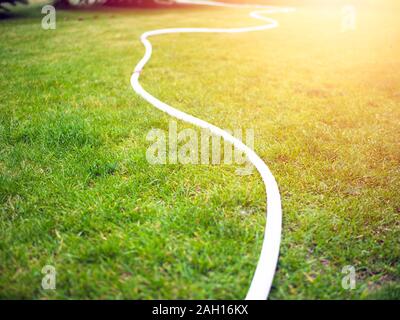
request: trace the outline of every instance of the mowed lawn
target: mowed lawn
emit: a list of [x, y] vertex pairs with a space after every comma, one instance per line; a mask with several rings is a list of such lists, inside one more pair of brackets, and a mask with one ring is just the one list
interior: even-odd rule
[[[151, 165], [146, 161], [147, 134], [153, 127], [167, 130], [170, 118], [139, 98], [131, 89], [129, 79], [134, 66], [145, 52], [138, 38], [146, 30], [169, 27], [208, 26], [222, 27], [255, 25], [260, 23], [248, 17], [248, 10], [191, 8], [160, 10], [137, 10], [57, 11], [57, 30], [41, 30], [40, 6], [19, 9], [18, 17], [0, 20], [0, 298], [66, 299], [75, 298], [163, 298], [213, 298], [244, 299], [256, 266], [264, 232], [265, 194], [259, 175], [238, 176], [233, 165]], [[232, 35], [201, 34], [169, 35], [152, 38], [154, 53], [141, 78], [142, 84], [151, 93], [174, 106], [226, 129], [254, 129], [256, 151], [270, 167], [280, 187], [283, 207], [283, 230], [280, 257], [270, 299], [325, 299], [400, 298], [400, 35], [399, 4], [359, 7], [356, 32], [341, 33], [341, 7], [301, 7], [295, 13], [270, 15], [281, 23], [279, 29]], [[52, 264], [57, 270], [57, 290], [43, 290], [41, 268]], [[356, 289], [342, 289], [342, 267], [352, 265], [356, 270]], [[191, 128], [178, 121], [178, 129]]]

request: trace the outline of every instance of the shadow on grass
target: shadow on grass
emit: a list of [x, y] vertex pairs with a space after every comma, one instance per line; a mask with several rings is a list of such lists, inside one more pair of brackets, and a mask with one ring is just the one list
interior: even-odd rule
[[25, 5], [19, 4], [13, 7], [7, 7], [8, 11], [4, 11], [0, 10], [0, 20], [14, 19], [31, 18], [37, 18], [43, 16], [41, 13], [41, 8], [47, 3], [42, 3], [44, 4], [37, 4]]
[[[122, 4], [118, 2], [113, 2], [103, 5], [96, 5], [76, 7], [71, 6], [67, 7], [63, 5], [53, 4], [56, 8], [57, 11], [67, 12], [98, 13], [125, 13], [141, 11], [163, 10], [174, 9], [179, 9], [183, 10], [188, 9], [199, 9], [199, 6], [191, 5], [167, 4], [155, 4], [157, 5], [149, 4], [145, 5], [127, 4]], [[0, 20], [14, 19], [37, 18], [43, 17], [41, 10], [44, 5], [48, 4], [52, 4], [52, 2], [42, 2], [44, 3], [39, 3], [27, 5], [16, 5], [15, 7], [11, 7], [9, 11], [0, 11]], [[200, 9], [205, 9], [204, 7]]]

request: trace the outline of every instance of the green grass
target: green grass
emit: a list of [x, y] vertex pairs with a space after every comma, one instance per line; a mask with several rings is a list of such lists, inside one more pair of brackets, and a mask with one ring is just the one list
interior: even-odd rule
[[[239, 299], [245, 296], [255, 268], [263, 236], [265, 202], [263, 185], [258, 175], [237, 176], [234, 166], [176, 165], [154, 166], [146, 162], [146, 134], [153, 128], [167, 129], [169, 118], [135, 95], [129, 84], [130, 73], [145, 51], [137, 38], [148, 29], [181, 26], [240, 26], [258, 23], [248, 18], [246, 10], [216, 10], [190, 9], [121, 11], [117, 10], [57, 12], [57, 30], [41, 30], [40, 6], [20, 10], [18, 17], [0, 20], [0, 298], [66, 299], [75, 298], [210, 298]], [[283, 237], [279, 262], [270, 299], [330, 299], [399, 298], [400, 224], [400, 29], [396, 10], [386, 8], [375, 12], [368, 7], [360, 10], [357, 32], [340, 33], [340, 8], [303, 8], [292, 14], [275, 15], [282, 25], [279, 29], [240, 35], [172, 35], [153, 38], [154, 54], [141, 79], [144, 87], [162, 100], [224, 128], [253, 128], [255, 132], [255, 150], [269, 165], [280, 186], [283, 206]], [[57, 290], [41, 290], [41, 269], [46, 263], [57, 267]], [[357, 289], [348, 291], [341, 288], [342, 268], [353, 264], [357, 272]], [[189, 127], [179, 122], [178, 129]]]

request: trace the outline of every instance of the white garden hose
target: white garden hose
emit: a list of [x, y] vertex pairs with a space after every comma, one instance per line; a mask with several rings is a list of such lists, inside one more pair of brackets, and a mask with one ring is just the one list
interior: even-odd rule
[[243, 152], [259, 172], [265, 185], [267, 198], [267, 205], [266, 224], [261, 253], [258, 262], [251, 284], [246, 296], [247, 300], [266, 300], [270, 290], [278, 259], [281, 236], [281, 226], [282, 220], [281, 201], [277, 183], [269, 168], [257, 154], [238, 139], [227, 132], [207, 122], [179, 110], [159, 100], [143, 89], [139, 82], [139, 78], [143, 68], [150, 59], [152, 52], [152, 46], [148, 38], [156, 35], [176, 33], [239, 33], [264, 30], [278, 27], [278, 22], [270, 18], [264, 17], [263, 14], [286, 12], [292, 11], [294, 9], [257, 5], [250, 5], [230, 4], [211, 1], [204, 1], [176, 0], [175, 2], [181, 4], [191, 4], [224, 7], [239, 8], [262, 8], [267, 9], [262, 11], [254, 11], [250, 13], [250, 17], [268, 22], [262, 25], [238, 28], [176, 28], [160, 29], [144, 32], [140, 38], [145, 48], [145, 53], [142, 59], [137, 64], [131, 77], [131, 84], [135, 92], [158, 109], [174, 117], [183, 121], [208, 130], [213, 134], [221, 137], [228, 142], [232, 143], [234, 147]]

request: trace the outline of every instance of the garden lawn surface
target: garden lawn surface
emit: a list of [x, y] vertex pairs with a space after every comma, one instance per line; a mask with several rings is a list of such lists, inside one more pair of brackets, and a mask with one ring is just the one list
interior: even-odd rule
[[[42, 30], [39, 5], [18, 9], [16, 16], [0, 20], [0, 297], [46, 299], [97, 298], [167, 299], [172, 298], [201, 299], [205, 298], [242, 299], [246, 294], [260, 253], [265, 221], [265, 192], [259, 175], [242, 176], [235, 174], [235, 165], [151, 165], [146, 161], [147, 133], [154, 128], [167, 130], [170, 119], [133, 93], [129, 80], [134, 66], [145, 52], [138, 38], [144, 31], [169, 27], [232, 27], [261, 24], [248, 16], [248, 10], [194, 8], [145, 10], [106, 9], [91, 11], [57, 11], [57, 30]], [[185, 34], [153, 37], [154, 52], [140, 79], [144, 88], [165, 102], [225, 129], [249, 128], [255, 131], [255, 150], [271, 168], [280, 187], [283, 207], [283, 230], [280, 256], [270, 299], [327, 299], [400, 298], [400, 258], [400, 23], [397, 4], [361, 6], [358, 11], [356, 32], [341, 32], [341, 7], [301, 7], [294, 13], [269, 15], [281, 23], [278, 29], [242, 34]], [[56, 291], [41, 289], [42, 267], [53, 264], [57, 271]], [[352, 265], [357, 270], [355, 290], [342, 289], [342, 267]], [[178, 121], [178, 130], [191, 127]]]

